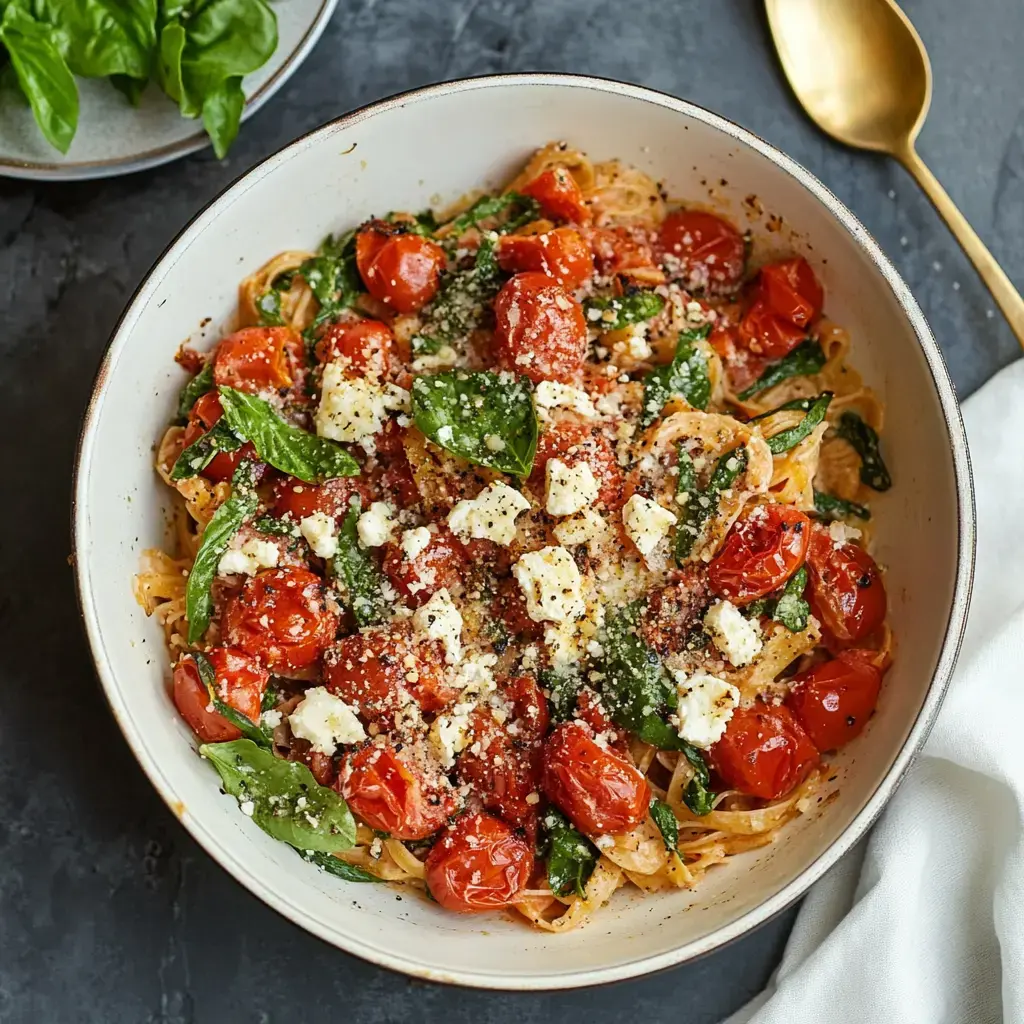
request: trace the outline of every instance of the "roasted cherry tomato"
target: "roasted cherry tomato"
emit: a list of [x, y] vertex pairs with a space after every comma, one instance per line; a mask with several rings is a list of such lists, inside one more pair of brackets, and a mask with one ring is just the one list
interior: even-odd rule
[[762, 357], [767, 361], [778, 360], [785, 356], [806, 338], [807, 333], [804, 329], [773, 313], [765, 300], [758, 297], [740, 321], [738, 332], [741, 341], [754, 355]]
[[[206, 655], [214, 672], [214, 687], [219, 699], [255, 723], [260, 720], [262, 696], [269, 679], [268, 672], [254, 657], [236, 648], [217, 647], [209, 650]], [[193, 655], [185, 654], [179, 660], [173, 672], [173, 698], [179, 713], [203, 742], [210, 743], [240, 739], [241, 731], [213, 709], [209, 694], [203, 683]]]
[[421, 840], [437, 831], [457, 808], [454, 795], [441, 779], [431, 782], [420, 767], [389, 745], [370, 744], [355, 753], [350, 760], [347, 772], [342, 772], [341, 792], [353, 812], [371, 828], [389, 833], [394, 838], [404, 840]]
[[709, 343], [721, 359], [733, 392], [740, 393], [747, 388], [763, 374], [770, 360], [763, 356], [753, 353], [741, 339], [738, 326], [723, 324], [720, 319], [715, 325], [708, 339]]
[[708, 581], [714, 593], [739, 605], [746, 604], [780, 587], [803, 563], [810, 537], [810, 520], [805, 514], [790, 506], [775, 504], [754, 506], [733, 525], [720, 550], [708, 567]]
[[491, 911], [509, 905], [527, 884], [533, 869], [534, 855], [530, 846], [515, 834], [507, 824], [487, 813], [462, 815], [450, 828], [445, 830], [431, 849], [426, 861], [426, 882], [431, 895], [444, 910], [465, 913]]
[[590, 836], [627, 833], [639, 825], [647, 815], [651, 794], [647, 779], [627, 760], [599, 746], [590, 735], [586, 726], [574, 721], [558, 725], [546, 740], [544, 750], [542, 784], [546, 795], [577, 827]]
[[426, 602], [438, 590], [446, 588], [450, 590], [463, 579], [467, 566], [467, 560], [464, 547], [458, 539], [447, 527], [442, 525], [436, 533], [432, 532], [430, 544], [412, 559], [408, 558], [400, 542], [391, 542], [384, 549], [383, 571], [388, 577], [397, 591], [413, 606], [418, 606]]
[[446, 264], [445, 252], [435, 242], [382, 221], [372, 221], [359, 231], [356, 240], [356, 255], [357, 267], [370, 294], [400, 313], [414, 313], [433, 299], [439, 287], [440, 275]]
[[654, 267], [654, 255], [648, 244], [633, 237], [626, 228], [592, 228], [589, 233], [589, 242], [598, 271], [605, 276], [621, 273], [628, 270]]
[[529, 481], [531, 487], [540, 495], [545, 494], [546, 464], [552, 458], [557, 458], [570, 467], [586, 461], [599, 486], [597, 502], [611, 509], [618, 508], [622, 501], [623, 491], [623, 472], [618, 463], [611, 441], [596, 428], [566, 419], [554, 423], [541, 433]]
[[868, 552], [854, 543], [835, 544], [827, 528], [816, 524], [812, 531], [807, 557], [810, 582], [810, 603], [814, 614], [820, 621], [830, 637], [844, 645], [864, 639], [883, 623], [887, 609], [887, 598], [880, 571]]
[[291, 388], [300, 374], [304, 363], [304, 349], [301, 337], [291, 327], [248, 327], [227, 336], [218, 345], [214, 354], [214, 381], [219, 386], [228, 386], [241, 391], [251, 393], [267, 390], [279, 390]]
[[496, 328], [494, 340], [496, 360], [500, 367], [529, 377], [536, 382], [547, 379], [573, 383], [579, 376], [587, 348], [587, 329], [582, 307], [565, 288], [544, 273], [528, 272], [513, 276], [499, 292], [494, 305]]
[[697, 210], [675, 210], [667, 215], [659, 230], [657, 243], [658, 255], [670, 276], [684, 279], [693, 290], [710, 287], [714, 290], [725, 290], [738, 284], [743, 276], [745, 260], [745, 246], [743, 238], [731, 224], [715, 215]]
[[231, 598], [225, 607], [222, 620], [222, 633], [228, 643], [259, 657], [271, 671], [295, 671], [314, 663], [334, 637], [338, 626], [337, 618], [326, 606], [323, 580], [312, 572], [297, 568], [275, 568], [264, 570], [246, 580], [240, 592]]
[[528, 641], [542, 639], [544, 635], [544, 623], [539, 623], [530, 618], [521, 586], [514, 578], [509, 577], [499, 583], [493, 605], [494, 613], [513, 637]]
[[708, 751], [711, 764], [727, 785], [751, 796], [770, 801], [783, 797], [804, 780], [819, 761], [819, 753], [804, 730], [785, 706], [774, 707], [759, 703], [751, 707], [736, 709], [723, 737]]
[[591, 278], [594, 272], [594, 262], [590, 249], [580, 233], [572, 228], [564, 227], [534, 235], [508, 235], [500, 238], [497, 249], [497, 260], [502, 269], [510, 273], [532, 271], [544, 273], [568, 289], [575, 289]]
[[315, 353], [320, 363], [339, 362], [348, 377], [370, 377], [383, 378], [388, 370], [389, 359], [394, 343], [394, 336], [390, 327], [378, 320], [366, 319], [358, 321], [333, 323], [326, 327], [316, 343]]
[[[189, 414], [188, 421], [183, 437], [183, 447], [187, 447], [196, 441], [212, 427], [224, 415], [218, 393], [211, 391], [201, 396], [195, 403]], [[229, 481], [240, 463], [244, 458], [253, 458], [257, 455], [251, 442], [247, 442], [234, 452], [219, 452], [202, 471], [200, 475], [214, 482]]]
[[758, 290], [772, 312], [799, 327], [806, 328], [820, 316], [824, 300], [823, 290], [813, 270], [804, 258], [799, 257], [764, 266], [759, 272]]
[[555, 167], [543, 172], [523, 187], [521, 193], [537, 200], [546, 216], [554, 220], [564, 220], [580, 224], [587, 224], [591, 219], [591, 213], [584, 200], [581, 190], [573, 177], [565, 168]]
[[708, 604], [709, 592], [706, 567], [700, 562], [686, 564], [673, 572], [667, 585], [651, 591], [640, 619], [639, 634], [648, 644], [664, 656], [682, 651], [692, 631]]
[[349, 703], [358, 706], [365, 717], [388, 725], [400, 711], [407, 694], [411, 695], [425, 712], [439, 711], [453, 700], [459, 693], [445, 682], [444, 650], [440, 641], [416, 639], [407, 623], [398, 623], [350, 635], [337, 642], [324, 653], [323, 674], [328, 689]]
[[877, 653], [872, 651], [845, 650], [836, 657], [794, 677], [786, 703], [816, 747], [821, 751], [838, 749], [860, 734], [876, 706], [881, 684], [881, 673], [870, 660]]
[[614, 751], [624, 758], [628, 758], [628, 732], [615, 726], [597, 692], [588, 686], [583, 686], [577, 696], [574, 718], [586, 724], [592, 731], [592, 735], [599, 737]]
[[276, 517], [288, 517], [296, 523], [317, 512], [321, 512], [336, 520], [348, 513], [351, 499], [356, 496], [360, 497], [365, 508], [367, 497], [366, 482], [357, 477], [333, 478], [318, 485], [305, 482], [293, 477], [285, 477], [275, 483], [272, 501], [272, 510]]

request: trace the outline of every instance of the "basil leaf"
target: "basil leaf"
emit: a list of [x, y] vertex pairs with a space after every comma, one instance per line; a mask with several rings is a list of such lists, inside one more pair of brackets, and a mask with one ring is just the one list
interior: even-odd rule
[[0, 42], [6, 49], [20, 88], [31, 106], [36, 123], [49, 143], [63, 153], [67, 153], [77, 128], [79, 109], [77, 86], [64, 58], [55, 44], [51, 28], [37, 20], [19, 4], [7, 3], [0, 21]]
[[757, 394], [774, 386], [787, 379], [798, 376], [809, 376], [817, 373], [825, 366], [826, 358], [817, 339], [807, 339], [795, 348], [781, 360], [770, 365], [762, 376], [738, 395], [739, 399], [745, 401]]
[[272, 741], [263, 730], [238, 710], [220, 699], [217, 692], [215, 671], [208, 657], [204, 653], [196, 651], [191, 654], [202, 682], [207, 691], [214, 710], [230, 723], [240, 730], [243, 736], [261, 747], [269, 749]]
[[283, 317], [281, 305], [281, 293], [278, 288], [274, 287], [260, 295], [255, 304], [258, 314], [260, 326], [284, 326], [285, 322]]
[[300, 532], [297, 522], [268, 516], [264, 516], [257, 520], [254, 524], [256, 530], [264, 534], [294, 537], [300, 537]]
[[542, 688], [548, 692], [552, 719], [557, 722], [569, 721], [573, 716], [576, 708], [578, 694], [584, 682], [577, 665], [562, 669], [544, 669], [539, 674], [539, 681]]
[[246, 738], [233, 741], [200, 745], [200, 754], [209, 760], [220, 776], [224, 790], [238, 799], [244, 811], [269, 835], [302, 851], [332, 853], [353, 847], [356, 837], [355, 822], [344, 800], [332, 789], [317, 784], [309, 769], [302, 763], [279, 758]]
[[509, 192], [499, 196], [484, 196], [473, 203], [469, 208], [446, 225], [450, 230], [450, 237], [455, 239], [469, 228], [486, 219], [492, 218], [516, 206], [521, 207], [521, 211], [497, 229], [501, 233], [515, 230], [524, 224], [536, 219], [540, 211], [539, 203], [533, 199], [515, 192]]
[[358, 494], [350, 500], [350, 508], [341, 525], [338, 535], [338, 549], [330, 564], [331, 574], [342, 581], [347, 592], [348, 602], [357, 623], [360, 627], [375, 625], [387, 618], [388, 606], [383, 595], [383, 579], [369, 551], [360, 546], [357, 531], [357, 523], [360, 513], [361, 504]]
[[326, 872], [350, 882], [367, 883], [379, 883], [385, 881], [360, 867], [341, 860], [331, 854], [308, 851], [302, 851], [300, 854], [304, 860], [317, 866]]
[[505, 373], [479, 372], [453, 370], [429, 376], [417, 376], [412, 383], [412, 408], [415, 425], [429, 438], [443, 448], [473, 463], [522, 477], [529, 475], [533, 464], [538, 438], [538, 425], [529, 379]]
[[772, 617], [791, 632], [800, 632], [808, 627], [810, 608], [803, 596], [808, 580], [808, 573], [805, 567], [801, 566], [785, 585], [772, 613]]
[[644, 378], [644, 398], [640, 425], [646, 428], [660, 415], [666, 403], [675, 395], [682, 395], [691, 406], [697, 409], [705, 409], [710, 398], [711, 389], [708, 374], [708, 358], [696, 343], [706, 338], [710, 332], [710, 324], [697, 329], [680, 332], [674, 357], [670, 363], [650, 371]]
[[270, 404], [263, 399], [225, 386], [218, 388], [226, 422], [236, 434], [252, 443], [263, 461], [281, 471], [306, 482], [313, 483], [337, 477], [360, 475], [360, 466], [346, 450], [336, 443], [291, 425], [279, 417]]
[[588, 325], [602, 331], [621, 330], [630, 325], [649, 320], [658, 315], [664, 307], [666, 301], [653, 290], [638, 290], [618, 297], [600, 297], [588, 299], [583, 304]]
[[170, 476], [172, 480], [179, 480], [193, 477], [201, 473], [220, 452], [235, 452], [244, 444], [220, 419], [214, 426], [181, 452], [171, 469]]
[[544, 815], [542, 821], [545, 831], [545, 839], [548, 881], [552, 892], [562, 897], [573, 895], [584, 896], [586, 885], [601, 856], [596, 847], [559, 812], [551, 807]]
[[251, 485], [252, 478], [250, 464], [245, 460], [234, 473], [232, 494], [216, 511], [204, 530], [196, 558], [188, 577], [186, 588], [186, 616], [188, 623], [188, 643], [197, 644], [208, 628], [212, 609], [211, 586], [216, 575], [219, 562], [231, 539], [246, 519], [252, 516], [258, 506], [258, 498]]
[[819, 516], [827, 521], [831, 521], [854, 517], [869, 521], [871, 517], [870, 511], [866, 506], [814, 489], [814, 499], [815, 509]]
[[887, 491], [892, 485], [891, 476], [881, 456], [878, 433], [855, 412], [847, 411], [842, 414], [837, 429], [837, 435], [848, 442], [861, 458], [860, 478], [863, 483], [877, 491]]
[[767, 439], [768, 446], [773, 454], [781, 454], [790, 450], [810, 435], [813, 430], [822, 422], [833, 396], [832, 392], [823, 392], [807, 409], [804, 417], [798, 424]]
[[650, 814], [662, 835], [665, 843], [666, 849], [670, 852], [675, 852], [678, 844], [679, 830], [679, 824], [674, 812], [668, 804], [652, 797], [650, 808]]
[[749, 422], [753, 423], [771, 416], [781, 411], [794, 410], [809, 411], [812, 406], [817, 399], [810, 396], [810, 398], [797, 398], [789, 401], [778, 407], [759, 414], [751, 418]]
[[703, 816], [713, 811], [715, 795], [710, 789], [710, 774], [704, 757], [698, 749], [687, 743], [683, 742], [680, 748], [694, 770], [694, 774], [691, 778], [683, 795], [683, 799], [687, 806], [695, 815]]
[[677, 496], [687, 492], [688, 497], [675, 533], [675, 556], [680, 563], [688, 557], [707, 520], [716, 514], [719, 506], [721, 492], [730, 489], [747, 466], [748, 458], [746, 447], [740, 447], [725, 453], [719, 458], [712, 473], [707, 487], [703, 490], [697, 487], [695, 470], [691, 459], [680, 444], [678, 457], [679, 475], [677, 486]]
[[226, 79], [205, 95], [202, 107], [202, 118], [204, 127], [212, 143], [216, 157], [220, 160], [224, 158], [239, 132], [241, 117], [245, 103], [245, 98], [241, 83], [241, 75]]
[[196, 401], [214, 388], [214, 370], [213, 361], [211, 358], [196, 375], [185, 385], [180, 394], [178, 408], [178, 415], [181, 420], [187, 420], [188, 416]]

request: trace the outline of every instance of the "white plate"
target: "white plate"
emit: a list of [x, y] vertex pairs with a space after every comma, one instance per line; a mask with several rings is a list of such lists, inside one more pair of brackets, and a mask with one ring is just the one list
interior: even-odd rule
[[[189, 831], [242, 884], [293, 921], [349, 952], [419, 977], [497, 988], [567, 988], [636, 976], [704, 954], [760, 924], [803, 893], [862, 835], [891, 794], [931, 726], [955, 660], [968, 606], [974, 541], [973, 503], [966, 444], [953, 389], [927, 324], [905, 285], [865, 230], [825, 187], [792, 160], [742, 129], [695, 106], [642, 88], [573, 76], [526, 75], [485, 78], [435, 86], [377, 103], [303, 137], [254, 169], [205, 209], [172, 244], [138, 291], [114, 333], [86, 415], [75, 483], [74, 542], [82, 610], [102, 683], [121, 728], [144, 770]], [[314, 247], [322, 236], [391, 209], [415, 209], [508, 179], [537, 145], [561, 137], [601, 160], [617, 156], [666, 181], [672, 195], [699, 200], [713, 191], [742, 226], [759, 208], [782, 217], [782, 231], [765, 232], [763, 217], [753, 222], [756, 258], [778, 248], [805, 252], [824, 281], [829, 315], [853, 334], [855, 362], [887, 403], [886, 453], [896, 485], [874, 503], [877, 553], [885, 565], [898, 653], [884, 686], [878, 711], [864, 734], [833, 762], [836, 796], [826, 807], [791, 824], [776, 844], [738, 856], [709, 873], [698, 888], [645, 897], [623, 891], [584, 929], [559, 937], [537, 932], [504, 916], [453, 916], [422, 899], [381, 886], [352, 884], [324, 875], [260, 831], [220, 789], [215, 774], [194, 752], [193, 739], [168, 698], [162, 632], [135, 603], [130, 586], [142, 549], [163, 543], [169, 495], [152, 470], [153, 446], [174, 411], [184, 375], [172, 360], [179, 343], [209, 317], [206, 346], [233, 311], [239, 279], [281, 249]]]
[[[200, 119], [183, 119], [176, 105], [154, 83], [148, 87], [137, 109], [105, 80], [78, 78], [80, 113], [78, 130], [66, 156], [50, 146], [39, 130], [28, 107], [5, 94], [0, 100], [0, 176], [41, 180], [80, 180], [114, 176], [157, 166], [206, 147], [209, 143]], [[272, 4], [278, 21], [279, 43], [268, 63], [242, 81], [247, 100], [242, 116], [243, 121], [260, 108], [288, 79], [307, 56], [323, 32], [338, 0], [281, 0]]]

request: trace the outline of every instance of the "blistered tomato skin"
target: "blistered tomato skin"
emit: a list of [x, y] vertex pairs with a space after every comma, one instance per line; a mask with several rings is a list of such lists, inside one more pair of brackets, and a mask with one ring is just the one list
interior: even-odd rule
[[599, 486], [596, 503], [615, 510], [622, 504], [624, 479], [623, 469], [619, 466], [611, 441], [596, 428], [569, 420], [563, 420], [553, 424], [541, 433], [529, 481], [530, 485], [539, 496], [545, 493], [546, 467], [550, 458], [557, 458], [571, 468], [586, 461]]
[[796, 676], [792, 681], [786, 703], [819, 751], [839, 749], [860, 734], [875, 709], [881, 687], [881, 671], [871, 662], [877, 653], [873, 651], [846, 650], [834, 658]]
[[646, 242], [637, 240], [624, 228], [591, 228], [588, 234], [589, 242], [597, 269], [603, 275], [618, 274], [629, 270], [654, 267], [654, 256], [650, 247]]
[[564, 168], [557, 167], [545, 171], [524, 186], [521, 190], [522, 194], [529, 196], [539, 203], [544, 214], [554, 220], [563, 220], [579, 224], [588, 224], [592, 218], [581, 191], [573, 176]]
[[[269, 679], [268, 671], [254, 657], [238, 649], [226, 647], [217, 647], [205, 652], [214, 673], [214, 687], [219, 699], [257, 724], [260, 717], [262, 696]], [[232, 741], [241, 737], [241, 731], [212, 708], [208, 691], [203, 683], [194, 658], [187, 654], [180, 658], [173, 671], [173, 698], [179, 713], [202, 741], [208, 743]]]
[[536, 235], [510, 235], [500, 238], [497, 249], [497, 257], [500, 267], [507, 272], [514, 273], [533, 271], [544, 273], [568, 289], [578, 288], [593, 276], [594, 270], [593, 256], [585, 240], [579, 232], [571, 228], [559, 228]]
[[426, 881], [430, 894], [443, 909], [460, 913], [473, 913], [491, 911], [509, 905], [527, 884], [533, 869], [534, 855], [530, 846], [505, 823], [489, 814], [477, 813], [460, 816], [450, 828], [446, 829], [431, 849], [426, 861]]
[[441, 589], [451, 589], [461, 582], [467, 569], [467, 559], [464, 546], [447, 527], [441, 527], [432, 536], [430, 544], [413, 559], [409, 559], [399, 542], [391, 542], [384, 549], [383, 571], [399, 594], [413, 606], [417, 607], [427, 602], [434, 593]]
[[496, 361], [499, 367], [528, 377], [535, 382], [550, 380], [573, 384], [580, 376], [587, 346], [587, 329], [582, 307], [568, 291], [547, 275], [539, 272], [525, 272], [512, 277], [500, 291], [494, 305], [496, 327], [494, 343]]
[[446, 265], [445, 253], [439, 245], [419, 235], [402, 231], [394, 225], [375, 220], [359, 231], [356, 240], [356, 261], [362, 279], [371, 295], [399, 313], [414, 313], [431, 301], [438, 291], [440, 276]]
[[[221, 419], [223, 412], [219, 396], [216, 392], [210, 391], [198, 398], [190, 412], [182, 441], [183, 449], [191, 445], [207, 432]], [[228, 482], [243, 459], [256, 457], [255, 447], [249, 442], [245, 442], [236, 452], [219, 452], [199, 474], [212, 482]]]
[[249, 327], [233, 333], [222, 340], [214, 352], [214, 381], [219, 386], [227, 386], [244, 392], [255, 393], [269, 389], [278, 391], [292, 387], [304, 360], [304, 349], [301, 337], [291, 327]]
[[338, 362], [344, 369], [346, 375], [353, 378], [368, 377], [383, 378], [387, 372], [389, 360], [394, 344], [394, 336], [390, 327], [378, 320], [366, 319], [358, 321], [334, 323], [326, 327], [315, 345], [315, 353], [319, 363]]
[[674, 210], [667, 215], [659, 230], [657, 244], [658, 254], [670, 276], [680, 277], [695, 287], [709, 286], [719, 290], [726, 290], [738, 285], [743, 275], [745, 260], [745, 244], [743, 238], [730, 223], [712, 214], [697, 210]]
[[591, 836], [626, 833], [639, 825], [647, 815], [651, 793], [646, 778], [628, 761], [596, 744], [586, 727], [576, 722], [567, 722], [556, 727], [545, 741], [542, 783], [545, 794], [580, 830]]
[[319, 511], [335, 519], [340, 519], [349, 512], [351, 499], [358, 496], [365, 506], [367, 498], [367, 489], [364, 481], [357, 477], [335, 478], [318, 485], [305, 482], [293, 477], [285, 477], [275, 482], [271, 506], [275, 517], [289, 517], [295, 524]]
[[224, 609], [221, 629], [227, 642], [258, 657], [273, 672], [299, 671], [314, 663], [333, 638], [338, 626], [337, 618], [326, 606], [324, 581], [312, 572], [297, 568], [276, 568], [264, 570], [247, 579], [240, 592], [231, 598]]

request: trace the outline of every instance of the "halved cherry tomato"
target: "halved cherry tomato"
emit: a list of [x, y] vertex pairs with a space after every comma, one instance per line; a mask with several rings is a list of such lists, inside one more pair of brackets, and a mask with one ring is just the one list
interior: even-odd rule
[[509, 905], [527, 884], [533, 869], [534, 855], [530, 846], [515, 834], [507, 824], [487, 813], [462, 815], [451, 827], [445, 831], [431, 849], [426, 861], [426, 882], [431, 895], [444, 910], [464, 913], [491, 911]]
[[528, 641], [543, 639], [545, 625], [530, 618], [521, 586], [514, 578], [510, 577], [501, 581], [498, 587], [493, 606], [495, 613], [512, 636]]
[[337, 618], [327, 607], [323, 579], [306, 569], [289, 568], [266, 569], [247, 579], [240, 592], [230, 599], [223, 612], [222, 633], [228, 643], [258, 657], [271, 671], [297, 670], [312, 664], [333, 638], [338, 626]]
[[828, 635], [844, 645], [864, 639], [884, 622], [887, 609], [886, 592], [878, 566], [868, 552], [854, 543], [836, 544], [825, 527], [816, 524], [812, 530], [807, 557], [810, 585], [810, 602], [813, 614], [820, 620]]
[[659, 229], [657, 246], [659, 257], [671, 276], [684, 278], [691, 288], [711, 287], [718, 290], [728, 289], [738, 284], [743, 276], [745, 260], [745, 246], [743, 238], [731, 224], [713, 214], [697, 210], [675, 210], [668, 214]]
[[417, 234], [402, 231], [398, 226], [381, 221], [372, 221], [358, 232], [356, 239], [356, 256], [357, 266], [369, 293], [399, 313], [414, 313], [433, 299], [439, 287], [440, 275], [446, 264], [445, 252], [438, 244]]
[[464, 547], [455, 535], [445, 526], [441, 526], [432, 536], [430, 544], [410, 561], [399, 542], [391, 542], [384, 549], [383, 571], [398, 592], [415, 607], [423, 604], [437, 591], [444, 588], [451, 589], [462, 580], [467, 568], [467, 561]]
[[326, 651], [323, 660], [323, 671], [326, 688], [359, 709], [365, 717], [389, 725], [401, 708], [408, 693], [426, 712], [440, 711], [459, 694], [445, 680], [444, 651], [440, 641], [416, 639], [406, 623], [397, 622], [391, 625], [350, 635], [337, 642]]
[[341, 792], [353, 812], [372, 828], [389, 833], [394, 838], [405, 840], [420, 840], [436, 832], [456, 809], [454, 794], [440, 779], [431, 784], [420, 767], [391, 746], [370, 744], [352, 755], [347, 774], [342, 772]]
[[496, 330], [494, 339], [496, 360], [500, 367], [529, 377], [536, 382], [547, 379], [573, 383], [579, 376], [586, 352], [587, 340], [586, 323], [582, 308], [569, 292], [545, 273], [527, 272], [512, 277], [502, 288], [495, 301]]
[[365, 505], [368, 493], [367, 483], [358, 477], [334, 478], [318, 485], [305, 482], [293, 477], [285, 477], [275, 483], [272, 501], [273, 514], [278, 517], [290, 517], [295, 523], [319, 511], [336, 520], [348, 513], [351, 498], [358, 495]]
[[817, 748], [822, 751], [838, 749], [861, 733], [876, 706], [881, 684], [881, 673], [870, 660], [877, 652], [871, 651], [845, 650], [836, 657], [794, 677], [786, 703]]
[[558, 725], [545, 741], [542, 783], [546, 796], [583, 832], [590, 835], [627, 833], [640, 824], [647, 815], [651, 794], [647, 779], [627, 760], [601, 747], [592, 739], [586, 726], [574, 721]]
[[722, 361], [732, 390], [737, 393], [742, 392], [763, 374], [769, 362], [765, 356], [753, 353], [741, 340], [738, 326], [723, 324], [720, 320], [713, 328], [708, 340]]
[[667, 584], [650, 592], [646, 605], [641, 615], [638, 634], [652, 647], [664, 656], [682, 651], [692, 630], [708, 603], [709, 593], [706, 568], [701, 562], [687, 564], [673, 572]]
[[[196, 441], [214, 425], [224, 415], [219, 396], [215, 391], [210, 391], [198, 398], [188, 416], [188, 422], [183, 435], [183, 447], [187, 447]], [[256, 458], [255, 447], [249, 442], [245, 442], [236, 452], [219, 452], [199, 474], [215, 483], [230, 480], [241, 461], [246, 458]]]
[[708, 566], [708, 581], [714, 593], [739, 605], [746, 604], [780, 587], [803, 563], [810, 537], [810, 519], [794, 507], [777, 504], [755, 506], [744, 514], [732, 527], [719, 552]]
[[617, 728], [608, 713], [598, 694], [588, 686], [583, 686], [577, 696], [574, 718], [590, 727], [594, 736], [602, 738], [602, 742], [606, 742], [608, 747], [624, 758], [628, 757], [628, 734], [626, 730]]
[[584, 200], [581, 190], [572, 175], [564, 167], [555, 167], [545, 171], [521, 188], [521, 193], [537, 200], [546, 215], [555, 220], [564, 220], [580, 224], [587, 224], [591, 219], [591, 213]]
[[315, 352], [317, 359], [322, 363], [336, 361], [342, 366], [347, 376], [355, 378], [369, 376], [380, 378], [386, 374], [390, 355], [394, 342], [394, 336], [390, 327], [378, 320], [364, 319], [359, 321], [334, 323], [327, 326], [316, 343]]
[[566, 419], [554, 423], [541, 433], [529, 481], [531, 487], [539, 494], [544, 494], [547, 462], [552, 458], [557, 458], [570, 467], [586, 462], [599, 485], [597, 502], [613, 510], [622, 503], [624, 474], [618, 463], [611, 441], [597, 428]]
[[532, 271], [544, 273], [569, 289], [576, 289], [594, 274], [594, 264], [591, 252], [581, 234], [573, 228], [564, 227], [534, 235], [508, 235], [500, 238], [497, 249], [497, 260], [502, 269], [511, 273]]
[[219, 386], [228, 386], [244, 392], [253, 393], [268, 389], [279, 390], [291, 388], [300, 374], [304, 361], [304, 348], [301, 338], [291, 327], [251, 327], [240, 330], [224, 338], [214, 352], [214, 381]]
[[610, 275], [633, 269], [654, 267], [654, 255], [648, 243], [635, 239], [623, 226], [613, 228], [592, 228], [589, 233], [589, 241], [598, 271], [603, 275]]
[[803, 781], [819, 761], [819, 753], [803, 729], [785, 706], [774, 707], [759, 702], [750, 708], [742, 708], [735, 711], [722, 738], [708, 752], [711, 764], [727, 785], [751, 796], [770, 801], [780, 799]]
[[[214, 687], [219, 699], [255, 723], [260, 720], [262, 696], [269, 679], [268, 671], [253, 657], [243, 651], [228, 647], [217, 647], [205, 652], [215, 675]], [[237, 739], [242, 735], [240, 730], [212, 708], [208, 691], [203, 683], [193, 655], [185, 654], [178, 660], [173, 673], [173, 699], [180, 714], [202, 741], [208, 743], [222, 742]]]
[[758, 286], [761, 295], [772, 312], [797, 326], [806, 328], [820, 316], [824, 299], [823, 289], [808, 262], [802, 256], [764, 266], [759, 273]]
[[764, 299], [757, 298], [739, 323], [738, 334], [742, 341], [751, 352], [769, 361], [780, 359], [789, 353], [807, 337], [806, 330], [775, 314]]

